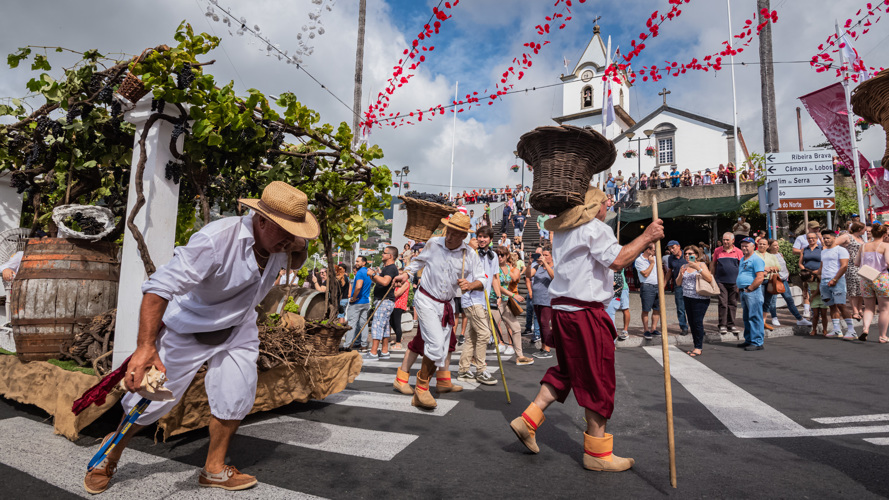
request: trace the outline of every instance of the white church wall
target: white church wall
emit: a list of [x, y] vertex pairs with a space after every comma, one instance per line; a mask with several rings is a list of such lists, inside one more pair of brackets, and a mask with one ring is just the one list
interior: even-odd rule
[[[677, 168], [681, 172], [688, 168], [692, 173], [706, 170], [706, 168], [717, 169], [720, 164], [728, 164], [728, 148], [726, 135], [723, 129], [696, 121], [668, 112], [664, 112], [654, 117], [648, 122], [642, 124], [636, 131], [638, 135], [644, 137], [642, 130], [655, 128], [662, 123], [668, 122], [676, 127], [674, 139], [674, 151]], [[642, 173], [650, 173], [655, 166], [655, 159], [644, 155], [645, 148], [649, 145], [647, 141], [629, 143], [626, 137], [615, 144], [618, 151], [618, 158], [610, 172], [616, 175], [618, 170], [622, 170], [624, 177], [628, 177], [630, 172], [637, 172], [638, 158], [623, 158], [623, 153], [628, 149], [636, 149], [641, 156]], [[658, 147], [654, 134], [650, 139], [650, 145]], [[661, 167], [669, 171], [669, 166]]]

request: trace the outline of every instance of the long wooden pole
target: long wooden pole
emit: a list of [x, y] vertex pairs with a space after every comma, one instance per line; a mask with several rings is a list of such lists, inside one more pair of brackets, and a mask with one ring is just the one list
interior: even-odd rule
[[[665, 288], [661, 244], [659, 240], [656, 245], [657, 270], [660, 314], [662, 329], [662, 348], [666, 406], [670, 476], [670, 481], [673, 488], [677, 488], [677, 479], [675, 455], [675, 445], [673, 419], [673, 411], [669, 354], [669, 347], [667, 331], [667, 323], [665, 299]], [[656, 194], [652, 198], [652, 208], [653, 220], [658, 220], [658, 204]]]

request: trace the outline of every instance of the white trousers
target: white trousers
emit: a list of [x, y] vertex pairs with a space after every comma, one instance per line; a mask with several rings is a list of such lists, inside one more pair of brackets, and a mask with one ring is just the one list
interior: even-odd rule
[[[208, 368], [205, 378], [205, 387], [212, 415], [223, 420], [243, 420], [254, 406], [258, 376], [256, 364], [259, 350], [258, 330], [256, 324], [245, 324], [234, 328], [228, 340], [218, 345], [207, 345], [197, 342], [193, 334], [178, 333], [167, 328], [161, 330], [156, 344], [161, 361], [166, 368], [167, 381], [165, 385], [175, 396], [175, 400], [166, 402], [151, 402], [136, 424], [147, 425], [155, 422], [169, 412], [181, 399], [200, 367], [207, 361]], [[122, 400], [124, 412], [128, 413], [142, 397], [135, 393], [127, 393]]]
[[447, 370], [446, 360], [451, 334], [451, 325], [442, 326], [442, 320], [444, 313], [444, 304], [437, 302], [423, 293], [416, 293], [414, 300], [414, 304], [424, 343], [424, 356], [434, 361], [437, 367]]

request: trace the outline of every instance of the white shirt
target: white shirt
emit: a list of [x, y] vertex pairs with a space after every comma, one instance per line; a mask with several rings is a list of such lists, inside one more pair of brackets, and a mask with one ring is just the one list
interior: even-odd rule
[[[797, 237], [794, 243], [793, 248], [799, 250], [803, 250], [809, 246], [807, 239], [807, 233]], [[819, 235], [819, 238], [816, 244], [819, 248], [823, 246]]]
[[0, 266], [0, 273], [6, 269], [10, 269], [17, 274], [20, 267], [23, 255], [23, 251], [16, 251], [13, 255], [9, 260]]
[[271, 289], [277, 277], [277, 270], [287, 265], [287, 253], [275, 253], [270, 256], [265, 271], [261, 276], [253, 251], [253, 214], [226, 218], [208, 224], [191, 237], [188, 244], [175, 248], [172, 260], [157, 270], [142, 286], [143, 293], [154, 293], [169, 301], [163, 320], [164, 324], [173, 331], [181, 333], [210, 332], [234, 326], [256, 323], [257, 314], [254, 309]]
[[[299, 282], [299, 278], [295, 270], [291, 270], [290, 275], [290, 284], [295, 285]], [[286, 270], [284, 272], [278, 280], [276, 284], [284, 285], [288, 285], [288, 278]]]
[[[498, 258], [495, 253], [494, 258], [482, 257], [478, 256], [485, 275], [480, 279], [484, 285], [484, 291], [474, 290], [462, 296], [461, 301], [461, 306], [465, 308], [476, 305], [486, 306], [485, 295], [489, 294], [491, 289], [494, 278], [498, 276], [499, 266]], [[491, 244], [487, 248], [492, 249]]]
[[[658, 278], [656, 264], [656, 262], [653, 267], [652, 264], [649, 260], [643, 253], [636, 259], [634, 264], [636, 269], [638, 272], [641, 283], [656, 285], [658, 284]], [[648, 269], [652, 267], [651, 272], [646, 278], [642, 273]]]
[[[555, 262], [554, 276], [549, 289], [551, 299], [563, 297], [589, 302], [596, 302], [607, 304], [613, 297], [613, 273], [609, 267], [615, 260], [621, 249], [613, 232], [608, 225], [596, 218], [582, 226], [565, 231], [554, 231], [553, 236], [553, 258]], [[572, 311], [577, 309], [569, 306], [552, 306], [555, 309]]]
[[478, 255], [473, 249], [464, 243], [452, 251], [446, 247], [444, 237], [434, 237], [428, 241], [423, 251], [419, 255], [415, 256], [404, 270], [413, 275], [418, 271], [423, 270], [420, 286], [436, 299], [446, 301], [460, 295], [461, 291], [457, 283], [462, 271], [466, 280], [470, 282], [484, 280], [485, 273]]
[[511, 241], [508, 237], [507, 239], [503, 240], [502, 239], [497, 241], [497, 246], [502, 246], [508, 249], [511, 247]]
[[836, 245], [832, 248], [824, 248], [821, 252], [821, 264], [822, 266], [821, 281], [828, 281], [836, 276], [841, 266], [840, 261], [842, 259], [847, 259], [851, 258], [848, 252], [843, 246]]

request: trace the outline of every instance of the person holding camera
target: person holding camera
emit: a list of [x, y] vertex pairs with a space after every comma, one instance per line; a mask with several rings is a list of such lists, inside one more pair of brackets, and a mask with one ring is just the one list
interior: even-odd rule
[[551, 327], [552, 312], [548, 290], [554, 276], [554, 267], [551, 250], [548, 246], [532, 254], [532, 262], [525, 270], [525, 276], [531, 280], [531, 292], [534, 298], [533, 308], [540, 330], [543, 342], [539, 352], [532, 354], [534, 358], [545, 359], [553, 357], [550, 350], [554, 345]]
[[676, 277], [676, 282], [681, 288], [683, 294], [685, 310], [692, 335], [694, 346], [693, 350], [686, 353], [693, 357], [701, 356], [705, 332], [703, 322], [710, 303], [710, 298], [697, 294], [697, 280], [701, 277], [709, 283], [713, 283], [714, 278], [710, 272], [706, 262], [706, 258], [700, 248], [694, 245], [689, 245], [684, 250], [684, 259], [686, 263], [682, 265]]

